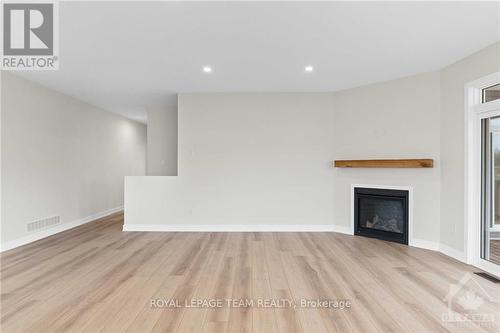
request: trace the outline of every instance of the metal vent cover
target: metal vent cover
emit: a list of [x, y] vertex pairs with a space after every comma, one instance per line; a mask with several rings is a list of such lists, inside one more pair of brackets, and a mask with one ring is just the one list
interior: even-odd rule
[[32, 232], [41, 230], [49, 228], [60, 224], [60, 216], [53, 216], [51, 217], [50, 217], [27, 223], [27, 232]]

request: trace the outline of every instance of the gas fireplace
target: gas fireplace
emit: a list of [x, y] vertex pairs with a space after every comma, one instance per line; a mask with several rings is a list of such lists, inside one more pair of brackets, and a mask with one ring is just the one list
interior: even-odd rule
[[409, 192], [405, 190], [384, 189], [376, 188], [366, 188], [356, 187], [354, 190], [354, 224], [355, 222], [354, 234], [404, 244], [408, 244], [408, 217], [409, 211], [408, 206]]

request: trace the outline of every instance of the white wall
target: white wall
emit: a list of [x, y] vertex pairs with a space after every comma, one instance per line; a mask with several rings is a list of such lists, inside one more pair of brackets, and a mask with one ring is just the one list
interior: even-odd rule
[[331, 94], [180, 94], [179, 99], [179, 177], [127, 178], [126, 199], [126, 224], [178, 224], [239, 225], [243, 224], [266, 225], [299, 224], [320, 225], [333, 224], [333, 172], [330, 164], [333, 157], [334, 138]]
[[434, 168], [430, 169], [336, 169], [331, 171], [335, 174], [334, 192], [335, 214], [334, 223], [349, 226], [351, 214], [350, 198], [351, 184], [406, 186], [413, 186], [413, 238], [435, 243], [439, 242], [440, 189], [439, 132], [440, 124], [439, 105], [440, 97], [439, 88], [440, 78], [438, 73], [429, 73], [353, 89], [334, 94], [335, 120], [333, 130], [335, 137], [334, 153], [336, 159], [417, 158], [431, 158], [435, 160]]
[[70, 223], [123, 205], [123, 191], [124, 175], [145, 175], [146, 126], [105, 111], [6, 72], [2, 73], [1, 108], [2, 201], [1, 241], [4, 248], [28, 235], [26, 231], [26, 223], [55, 215], [60, 215], [62, 223]]
[[151, 109], [147, 111], [147, 175], [152, 176], [173, 176], [177, 175], [177, 122], [177, 108], [170, 107], [163, 109]]
[[464, 190], [464, 161], [465, 157], [464, 142], [464, 123], [465, 117], [464, 110], [465, 104], [464, 95], [464, 85], [469, 82], [500, 70], [500, 41], [458, 62], [447, 67], [441, 71], [441, 126], [440, 130], [441, 136], [441, 214], [440, 218], [441, 238], [441, 243], [459, 252], [464, 253], [464, 199], [465, 195]]

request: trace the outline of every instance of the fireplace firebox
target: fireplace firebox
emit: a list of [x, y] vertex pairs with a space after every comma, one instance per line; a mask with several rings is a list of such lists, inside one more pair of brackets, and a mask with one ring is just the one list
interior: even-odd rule
[[408, 208], [409, 192], [405, 190], [384, 189], [376, 188], [366, 188], [356, 187], [354, 190], [354, 234], [404, 244], [408, 244]]

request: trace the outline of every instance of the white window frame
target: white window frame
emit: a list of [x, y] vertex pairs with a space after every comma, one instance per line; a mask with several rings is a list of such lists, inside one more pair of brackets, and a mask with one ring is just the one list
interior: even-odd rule
[[500, 115], [500, 100], [496, 100], [486, 103], [482, 103], [482, 90], [500, 83], [500, 71], [471, 82], [465, 85], [465, 197], [464, 213], [465, 219], [464, 240], [467, 263], [477, 267], [493, 275], [500, 276], [500, 266], [481, 258], [480, 256], [481, 200], [481, 120], [490, 117]]

